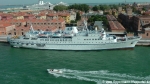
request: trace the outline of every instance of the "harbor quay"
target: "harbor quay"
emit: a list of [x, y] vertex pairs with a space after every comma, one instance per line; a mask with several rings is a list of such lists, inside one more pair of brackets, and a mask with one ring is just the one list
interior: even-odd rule
[[7, 42], [7, 36], [5, 35], [1, 36], [0, 37], [0, 42]]

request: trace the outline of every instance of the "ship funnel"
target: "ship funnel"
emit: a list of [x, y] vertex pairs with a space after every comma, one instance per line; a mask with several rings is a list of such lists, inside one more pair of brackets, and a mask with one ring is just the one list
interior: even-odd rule
[[73, 34], [74, 33], [78, 33], [77, 27], [72, 27]]
[[95, 27], [95, 31], [97, 31], [97, 27]]

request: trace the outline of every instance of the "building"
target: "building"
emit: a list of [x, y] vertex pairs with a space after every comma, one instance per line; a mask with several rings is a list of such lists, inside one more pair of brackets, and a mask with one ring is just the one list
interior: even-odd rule
[[58, 17], [61, 18], [63, 18], [64, 19], [66, 23], [70, 23], [71, 19], [70, 21], [70, 14], [66, 12], [64, 13], [58, 13]]
[[13, 19], [13, 15], [6, 13], [0, 13], [0, 20], [8, 20]]
[[113, 32], [125, 32], [126, 31], [124, 27], [123, 27], [121, 23], [118, 22], [116, 18], [112, 15], [107, 15], [107, 19], [109, 23], [110, 31]]
[[13, 25], [5, 23], [1, 22], [3, 23], [0, 23], [0, 35], [11, 35], [11, 32], [14, 28], [15, 30], [15, 25]]
[[36, 15], [36, 19], [46, 19], [46, 14], [42, 13], [38, 13], [40, 14]]
[[[146, 16], [148, 15], [144, 16], [134, 16], [133, 24], [133, 28], [139, 31], [143, 31], [144, 29], [143, 28], [146, 28], [150, 27], [150, 16]], [[142, 29], [142, 25], [143, 27]]]
[[57, 19], [58, 18], [58, 14], [54, 13], [50, 13], [46, 15], [46, 19], [49, 20]]
[[[63, 30], [65, 28], [65, 24], [66, 24], [64, 19], [57, 19], [49, 20], [39, 19], [23, 20], [19, 20], [13, 19], [15, 20], [8, 20], [0, 21], [1, 27], [1, 34], [9, 35], [7, 34], [14, 35], [24, 35], [25, 33], [26, 32], [30, 30], [30, 27], [32, 23], [32, 27], [33, 26], [35, 30], [51, 31], [55, 31], [61, 29]], [[4, 23], [11, 24], [9, 25], [14, 25], [13, 28], [11, 28], [3, 25]], [[5, 28], [7, 27], [7, 29]], [[9, 28], [11, 29], [8, 29]], [[5, 31], [6, 30], [8, 31]]]
[[70, 21], [75, 21], [76, 19], [76, 12], [71, 11], [70, 16]]
[[103, 26], [102, 22], [104, 21], [95, 21], [94, 23], [94, 27], [98, 28], [97, 29], [97, 30], [101, 30], [103, 28], [102, 24]]
[[128, 14], [124, 13], [126, 14], [121, 13], [118, 15], [118, 19], [119, 21], [125, 28], [128, 32], [133, 32], [134, 31], [133, 28], [133, 16], [136, 16], [133, 14], [131, 15], [129, 11], [128, 13], [130, 14]]

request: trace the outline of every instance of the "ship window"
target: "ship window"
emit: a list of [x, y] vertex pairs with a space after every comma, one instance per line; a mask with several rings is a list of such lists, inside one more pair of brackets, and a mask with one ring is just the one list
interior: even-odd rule
[[49, 39], [45, 39], [45, 41], [49, 41]]
[[28, 38], [23, 38], [26, 39], [30, 39]]

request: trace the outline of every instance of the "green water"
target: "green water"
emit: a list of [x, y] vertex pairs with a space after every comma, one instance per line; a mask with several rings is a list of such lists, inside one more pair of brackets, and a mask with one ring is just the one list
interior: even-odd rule
[[[5, 43], [0, 43], [0, 84], [98, 84], [96, 83], [101, 84], [104, 82], [102, 81], [115, 80], [121, 81], [124, 80], [134, 80], [139, 81], [143, 80], [146, 81], [150, 81], [150, 47], [138, 46], [137, 46], [132, 50], [112, 50], [90, 51], [66, 51], [44, 50], [38, 50], [30, 49], [16, 48], [10, 47], [9, 44]], [[46, 69], [47, 69], [50, 68], [64, 70], [64, 74], [49, 74]]]

